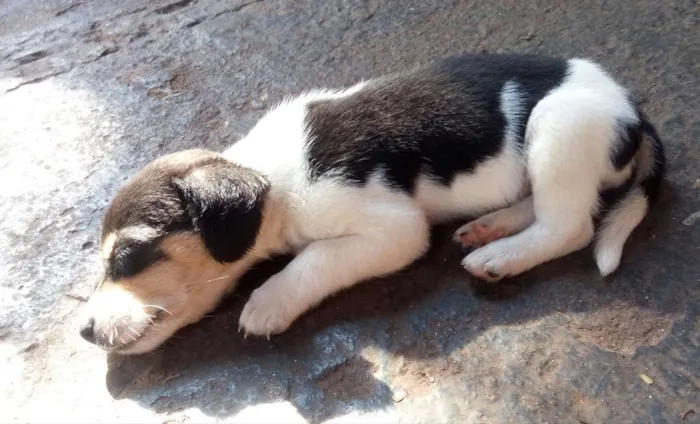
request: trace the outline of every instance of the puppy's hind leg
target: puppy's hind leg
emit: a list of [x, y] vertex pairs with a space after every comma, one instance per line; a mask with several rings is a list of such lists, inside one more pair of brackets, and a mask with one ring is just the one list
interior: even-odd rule
[[471, 274], [484, 279], [494, 281], [506, 276], [514, 276], [545, 262], [583, 248], [592, 240], [594, 233], [592, 215], [597, 205], [599, 185], [602, 177], [607, 170], [609, 148], [615, 136], [615, 122], [607, 114], [600, 112], [596, 105], [601, 101], [588, 91], [578, 92], [573, 91], [551, 95], [542, 100], [534, 109], [528, 124], [528, 171], [532, 187], [535, 216], [535, 222], [519, 234], [496, 241], [474, 251], [461, 262]]

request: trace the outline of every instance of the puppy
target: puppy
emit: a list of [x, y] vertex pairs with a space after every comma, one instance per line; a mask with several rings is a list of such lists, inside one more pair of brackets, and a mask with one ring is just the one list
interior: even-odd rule
[[594, 256], [602, 276], [617, 269], [625, 241], [645, 215], [658, 190], [664, 170], [664, 150], [655, 130], [627, 94], [601, 67], [589, 61], [510, 55], [464, 55], [444, 59], [402, 73], [365, 81], [344, 90], [316, 90], [288, 100], [267, 113], [245, 138], [221, 154], [204, 150], [185, 151], [161, 157], [144, 168], [116, 195], [104, 218], [101, 244], [105, 275], [89, 302], [81, 336], [107, 350], [124, 354], [147, 352], [157, 347], [181, 327], [203, 318], [254, 263], [279, 252], [294, 252], [295, 259], [251, 294], [238, 322], [245, 333], [266, 336], [284, 331], [302, 314], [332, 294], [365, 280], [392, 273], [412, 263], [428, 249], [430, 224], [462, 216], [488, 213], [458, 229], [454, 239], [466, 246], [476, 247], [461, 263], [473, 276], [492, 281], [521, 273], [543, 263], [585, 247], [595, 238]]

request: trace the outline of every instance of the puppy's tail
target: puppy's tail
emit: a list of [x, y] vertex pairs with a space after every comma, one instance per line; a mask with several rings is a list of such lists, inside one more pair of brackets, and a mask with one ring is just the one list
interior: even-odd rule
[[601, 220], [594, 247], [594, 256], [600, 272], [604, 277], [617, 270], [620, 262], [624, 244], [632, 232], [642, 220], [652, 205], [656, 202], [661, 182], [665, 172], [665, 157], [664, 148], [655, 128], [648, 120], [640, 110], [639, 113], [640, 121], [638, 135], [638, 146], [634, 159], [635, 170], [629, 182], [622, 187], [612, 189], [602, 193], [602, 203]]

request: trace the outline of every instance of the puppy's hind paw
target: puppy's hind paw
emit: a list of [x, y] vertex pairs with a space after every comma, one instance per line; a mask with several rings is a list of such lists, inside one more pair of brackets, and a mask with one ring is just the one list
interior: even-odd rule
[[479, 247], [492, 242], [505, 236], [505, 234], [502, 230], [488, 226], [481, 222], [477, 219], [466, 224], [459, 228], [454, 234], [453, 239], [455, 242], [461, 244], [463, 248], [472, 247]]

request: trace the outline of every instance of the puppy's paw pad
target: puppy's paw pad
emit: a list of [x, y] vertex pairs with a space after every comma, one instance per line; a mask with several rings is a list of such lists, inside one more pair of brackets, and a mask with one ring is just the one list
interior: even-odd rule
[[289, 297], [278, 291], [262, 286], [253, 292], [249, 300], [244, 307], [239, 320], [239, 328], [246, 335], [250, 334], [269, 337], [271, 335], [283, 332], [291, 325], [295, 318], [288, 305]]
[[457, 230], [454, 235], [453, 240], [465, 247], [479, 247], [492, 242], [505, 236], [505, 233], [501, 229], [489, 226], [477, 219], [466, 224]]

